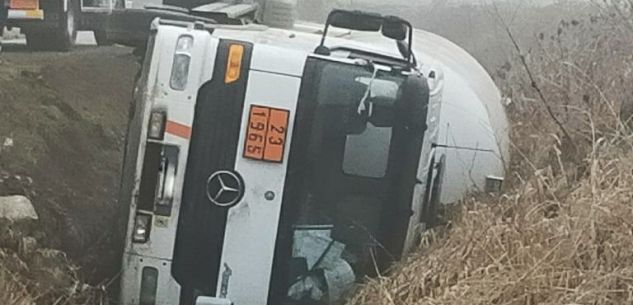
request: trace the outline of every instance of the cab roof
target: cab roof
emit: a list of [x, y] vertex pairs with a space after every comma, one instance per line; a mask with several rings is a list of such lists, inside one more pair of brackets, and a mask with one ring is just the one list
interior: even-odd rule
[[[264, 26], [246, 26], [247, 30], [234, 28], [218, 28], [213, 31], [213, 35], [222, 38], [227, 38], [246, 41], [255, 44], [262, 44], [279, 47], [286, 49], [307, 54], [312, 54], [319, 45], [322, 37], [323, 26], [317, 24], [305, 23], [298, 23], [291, 29], [286, 29], [272, 28]], [[360, 32], [340, 29], [331, 29], [328, 34], [325, 44], [333, 51], [331, 56], [335, 57], [346, 56], [350, 50], [355, 50], [372, 53], [396, 62], [398, 61], [406, 63], [398, 51], [395, 41], [376, 34], [372, 41], [366, 42], [354, 39], [356, 34]], [[382, 43], [375, 43], [377, 40], [386, 40]]]

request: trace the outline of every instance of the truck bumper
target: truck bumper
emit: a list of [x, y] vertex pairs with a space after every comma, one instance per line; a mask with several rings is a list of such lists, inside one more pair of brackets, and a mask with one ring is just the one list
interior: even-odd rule
[[44, 20], [44, 11], [40, 9], [32, 10], [9, 9], [8, 12], [8, 19], [11, 20]]
[[120, 298], [117, 304], [126, 305], [136, 305], [147, 304], [140, 299], [154, 300], [154, 305], [172, 305], [179, 304], [180, 296], [180, 287], [171, 274], [171, 261], [168, 260], [142, 256], [130, 253], [125, 253], [123, 257]]
[[11, 0], [9, 4], [7, 25], [13, 27], [18, 27], [23, 30], [56, 28], [59, 24], [60, 13], [63, 13], [63, 8], [60, 4], [60, 1], [44, 0], [40, 0], [36, 2], [32, 0]]
[[43, 9], [33, 10], [9, 9], [8, 11], [7, 26], [21, 28], [22, 32], [32, 30], [49, 29], [56, 28], [59, 23], [59, 14], [54, 10], [47, 10]]

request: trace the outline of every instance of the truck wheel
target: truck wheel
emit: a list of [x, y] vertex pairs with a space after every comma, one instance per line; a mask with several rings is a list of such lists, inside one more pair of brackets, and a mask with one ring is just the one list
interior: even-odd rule
[[76, 0], [68, 0], [68, 9], [65, 13], [60, 11], [59, 22], [57, 28], [46, 30], [39, 30], [26, 32], [27, 45], [30, 49], [37, 50], [66, 51], [70, 51], [74, 46], [77, 35], [77, 31], [79, 7]]
[[113, 45], [113, 42], [110, 40], [108, 38], [105, 30], [95, 30], [93, 32], [96, 42], [98, 46], [108, 46]]
[[58, 27], [56, 30], [56, 34], [57, 40], [54, 44], [53, 48], [60, 51], [68, 51], [74, 47], [77, 35], [77, 31], [79, 16], [79, 6], [77, 0], [68, 0], [68, 8], [67, 12], [61, 14]]

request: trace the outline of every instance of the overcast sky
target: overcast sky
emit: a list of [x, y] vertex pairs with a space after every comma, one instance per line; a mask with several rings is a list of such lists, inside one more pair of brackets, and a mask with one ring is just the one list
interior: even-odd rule
[[[508, 2], [527, 3], [537, 5], [545, 5], [553, 3], [561, 0], [338, 0], [339, 2], [344, 3], [354, 3], [361, 4], [365, 3], [378, 4], [390, 4], [411, 5], [428, 4], [432, 3], [441, 4], [462, 4], [466, 3], [471, 4], [476, 4], [496, 2]], [[302, 0], [305, 1], [314, 1], [312, 0]], [[581, 0], [575, 0], [578, 1], [583, 1]]]

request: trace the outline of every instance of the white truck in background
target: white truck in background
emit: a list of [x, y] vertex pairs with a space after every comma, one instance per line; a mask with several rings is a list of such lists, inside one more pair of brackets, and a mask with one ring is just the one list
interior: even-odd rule
[[[28, 47], [32, 50], [70, 51], [74, 46], [78, 31], [93, 31], [97, 45], [108, 45], [113, 42], [108, 36], [106, 28], [110, 22], [110, 18], [114, 18], [118, 21], [130, 17], [131, 24], [146, 23], [148, 27], [131, 27], [135, 28], [149, 28], [149, 22], [156, 17], [167, 17], [174, 19], [185, 18], [188, 22], [192, 20], [190, 9], [194, 8], [194, 15], [212, 17], [220, 23], [243, 23], [252, 21], [258, 6], [257, 1], [170, 0], [2, 0], [8, 8], [7, 28], [20, 28], [21, 33], [25, 35]], [[149, 16], [146, 21], [141, 15]], [[127, 22], [115, 22], [120, 25]]]
[[93, 31], [98, 45], [109, 45], [105, 32], [105, 26], [107, 18], [114, 8], [114, 0], [6, 0], [8, 9], [8, 17], [7, 24], [8, 28], [18, 27], [26, 37], [28, 47], [33, 50], [45, 50], [68, 51], [73, 48], [78, 31]]
[[150, 24], [156, 18], [192, 22], [198, 22], [219, 24], [231, 26], [258, 23], [279, 28], [291, 28], [294, 24], [294, 20], [296, 16], [296, 0], [277, 0], [273, 1], [261, 0], [116, 0], [115, 8], [109, 15], [106, 30], [108, 39], [117, 43], [130, 46], [144, 48], [145, 42], [149, 36]]

